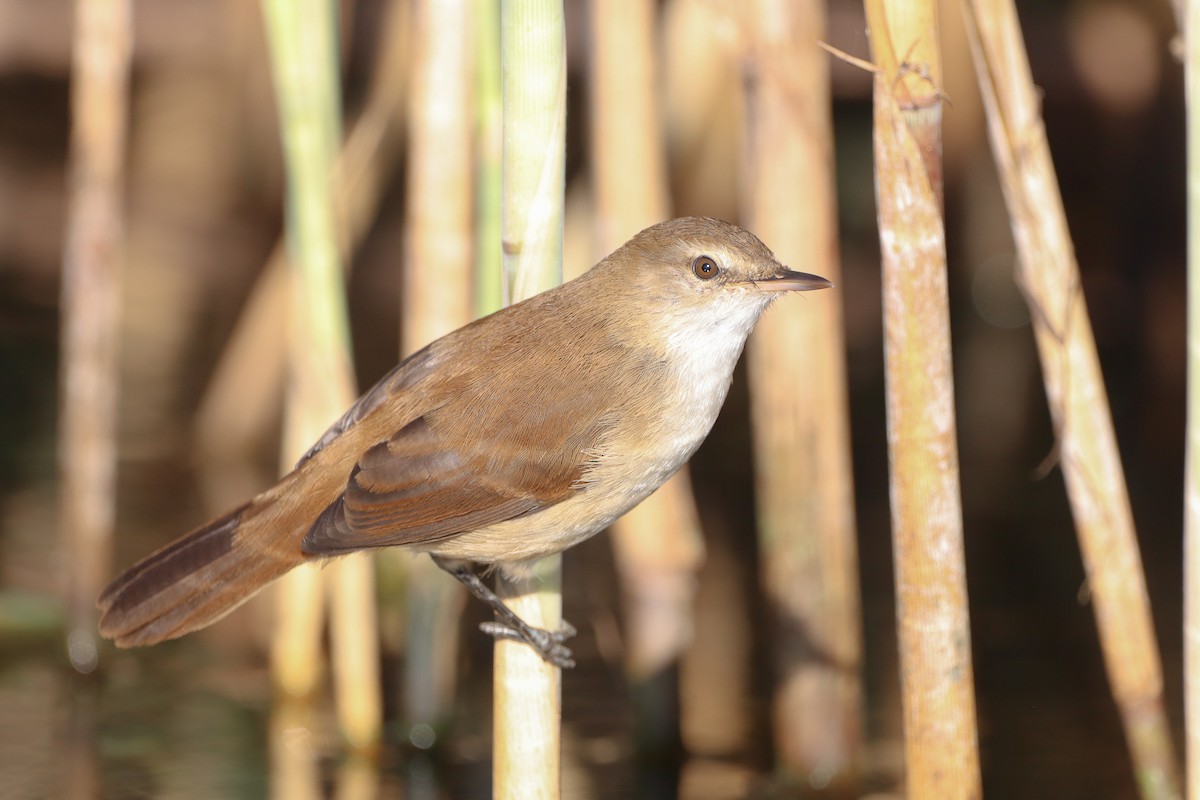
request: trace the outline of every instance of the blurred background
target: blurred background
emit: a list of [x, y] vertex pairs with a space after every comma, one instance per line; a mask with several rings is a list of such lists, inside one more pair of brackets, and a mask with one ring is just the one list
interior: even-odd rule
[[[489, 785], [490, 641], [473, 630], [484, 612], [468, 604], [462, 621], [454, 711], [433, 742], [414, 735], [402, 698], [404, 631], [393, 605], [402, 592], [381, 573], [384, 741], [366, 777], [348, 770], [327, 700], [318, 699], [293, 721], [273, 719], [261, 603], [182, 641], [135, 653], [101, 647], [98, 671], [79, 675], [63, 655], [65, 551], [58, 545], [56, 447], [62, 266], [67, 195], [72, 4], [63, 0], [0, 1], [0, 797], [258, 797], [280, 793], [279, 740], [313, 756], [318, 797], [480, 797]], [[235, 327], [282, 233], [284, 174], [260, 6], [243, 1], [144, 0], [135, 3], [126, 182], [126, 242], [120, 293], [116, 568], [127, 564], [271, 482], [278, 468], [280, 392], [265, 353], [243, 415], [225, 419], [206, 405]], [[946, 219], [970, 613], [985, 794], [995, 797], [1134, 798], [1134, 778], [1105, 674], [1061, 474], [1053, 466], [1054, 444], [1026, 306], [1013, 281], [1013, 248], [957, 7], [944, 5]], [[1168, 4], [1135, 0], [1024, 1], [1018, 5], [1102, 361], [1140, 539], [1177, 745], [1182, 744], [1181, 587], [1185, 284], [1183, 81], [1172, 48], [1174, 21]], [[707, 551], [696, 588], [694, 637], [678, 668], [680, 729], [675, 746], [645, 753], [630, 683], [622, 668], [617, 571], [608, 536], [598, 537], [564, 556], [565, 616], [581, 630], [574, 647], [581, 666], [563, 676], [565, 794], [574, 797], [800, 797], [823, 788], [785, 786], [773, 776], [768, 639], [759, 590], [747, 383], [740, 370], [729, 401], [691, 471]], [[899, 795], [902, 767], [884, 418], [879, 264], [871, 162], [870, 76], [830, 56], [840, 248], [862, 602], [864, 715], [861, 794]], [[746, 45], [733, 2], [666, 0], [658, 5], [659, 67], [671, 213], [739, 219]], [[406, 235], [405, 105], [398, 100], [392, 156], [372, 164], [380, 199], [349, 265], [348, 298], [358, 385], [366, 387], [396, 362]], [[585, 4], [568, 2], [567, 273], [578, 272], [599, 256], [591, 219], [588, 55], [592, 34]], [[386, 62], [403, 92], [406, 59], [394, 49], [394, 0], [342, 0], [341, 49], [345, 120], [355, 121]], [[829, 0], [827, 43], [867, 58], [862, 5], [855, 0]], [[236, 467], [220, 438], [238, 428]]]

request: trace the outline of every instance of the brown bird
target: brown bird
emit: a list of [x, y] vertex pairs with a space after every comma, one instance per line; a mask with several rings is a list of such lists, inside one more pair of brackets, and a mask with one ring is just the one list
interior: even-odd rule
[[597, 533], [658, 488], [687, 461], [708, 434], [726, 397], [734, 366], [757, 319], [780, 293], [830, 287], [824, 278], [788, 270], [756, 236], [723, 221], [683, 217], [647, 228], [579, 278], [458, 329], [402, 361], [349, 409], [279, 483], [239, 507], [154, 552], [116, 578], [100, 596], [100, 633], [122, 646], [148, 645], [183, 635], [217, 621], [276, 578], [305, 562], [376, 547], [401, 546], [425, 552], [495, 610], [499, 621], [485, 626], [487, 633], [524, 640], [551, 662], [570, 667], [570, 652], [561, 642], [573, 629], [548, 632], [528, 625], [506, 608], [473, 571], [472, 564], [490, 565], [514, 577], [525, 576], [534, 560], [570, 547]]

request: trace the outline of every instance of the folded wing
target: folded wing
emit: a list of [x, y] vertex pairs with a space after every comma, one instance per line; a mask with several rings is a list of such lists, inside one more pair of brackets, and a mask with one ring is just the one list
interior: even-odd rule
[[527, 449], [498, 442], [470, 444], [471, 438], [453, 437], [456, 446], [449, 445], [450, 437], [439, 435], [433, 421], [423, 416], [412, 421], [386, 441], [374, 445], [364, 453], [350, 475], [345, 491], [320, 514], [302, 543], [306, 554], [332, 554], [376, 547], [430, 543], [538, 511], [569, 497], [574, 491], [583, 461], [549, 463]]

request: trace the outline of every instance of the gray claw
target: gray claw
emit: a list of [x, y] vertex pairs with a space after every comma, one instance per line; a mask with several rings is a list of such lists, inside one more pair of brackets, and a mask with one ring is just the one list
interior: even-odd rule
[[499, 621], [486, 621], [480, 624], [481, 631], [497, 639], [507, 639], [526, 643], [545, 660], [563, 669], [573, 668], [575, 664], [570, 650], [562, 643], [577, 633], [576, 629], [564, 620], [556, 632], [530, 626], [524, 631]]

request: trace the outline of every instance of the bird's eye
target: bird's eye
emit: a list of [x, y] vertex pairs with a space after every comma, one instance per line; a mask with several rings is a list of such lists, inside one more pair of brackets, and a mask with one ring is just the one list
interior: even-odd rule
[[705, 255], [696, 258], [692, 264], [692, 270], [695, 276], [701, 280], [709, 280], [717, 276], [720, 270], [718, 265], [714, 259]]

